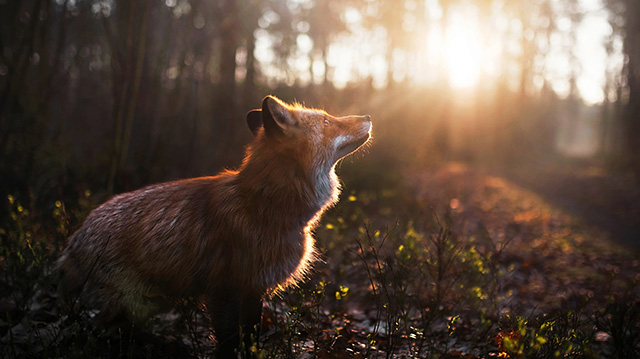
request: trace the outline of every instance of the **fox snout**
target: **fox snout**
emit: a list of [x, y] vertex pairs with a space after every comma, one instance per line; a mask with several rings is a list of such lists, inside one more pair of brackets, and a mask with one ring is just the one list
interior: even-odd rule
[[370, 115], [366, 115], [362, 116], [350, 116], [339, 119], [339, 122], [347, 127], [347, 131], [346, 131], [335, 138], [334, 143], [336, 150], [337, 159], [344, 157], [355, 151], [363, 145], [370, 139], [371, 135], [372, 124]]

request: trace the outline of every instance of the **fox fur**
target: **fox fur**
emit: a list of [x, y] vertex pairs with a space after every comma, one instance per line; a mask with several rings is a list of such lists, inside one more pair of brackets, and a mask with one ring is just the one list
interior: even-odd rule
[[291, 286], [303, 279], [315, 258], [313, 231], [322, 213], [339, 199], [340, 186], [334, 170], [337, 161], [356, 150], [370, 138], [371, 125], [370, 116], [349, 116], [337, 118], [323, 111], [287, 104], [272, 96], [263, 99], [262, 108], [248, 112], [247, 122], [255, 137], [247, 149], [245, 158], [237, 171], [227, 170], [215, 176], [189, 179], [152, 185], [132, 192], [117, 195], [91, 212], [82, 225], [70, 238], [68, 246], [58, 260], [58, 267], [61, 274], [59, 286], [61, 297], [68, 304], [78, 298], [89, 306], [100, 310], [99, 319], [106, 322], [122, 317], [134, 322], [140, 322], [159, 312], [166, 311], [180, 298], [203, 298], [211, 315], [220, 357], [232, 356], [239, 343], [238, 329], [241, 325], [245, 334], [259, 324], [263, 297]]

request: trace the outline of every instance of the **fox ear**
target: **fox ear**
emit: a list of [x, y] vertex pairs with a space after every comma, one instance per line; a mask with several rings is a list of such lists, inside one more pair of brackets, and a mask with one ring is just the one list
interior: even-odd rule
[[255, 137], [258, 133], [258, 132], [263, 125], [262, 112], [260, 109], [249, 111], [246, 116], [248, 126], [252, 133], [253, 133]]
[[283, 134], [287, 127], [295, 124], [295, 121], [286, 104], [274, 96], [268, 96], [264, 98], [262, 105], [262, 120], [265, 130], [268, 135], [278, 135]]

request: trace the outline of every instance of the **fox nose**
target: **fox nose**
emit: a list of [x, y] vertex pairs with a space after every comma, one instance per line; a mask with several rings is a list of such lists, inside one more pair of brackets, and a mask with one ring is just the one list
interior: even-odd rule
[[363, 118], [365, 121], [371, 121], [371, 116], [367, 114], [368, 115], [364, 115]]

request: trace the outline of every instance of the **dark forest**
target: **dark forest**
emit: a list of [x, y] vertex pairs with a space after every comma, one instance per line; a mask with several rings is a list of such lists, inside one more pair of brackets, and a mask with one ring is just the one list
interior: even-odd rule
[[323, 216], [315, 233], [320, 258], [305, 283], [268, 300], [263, 309], [262, 332], [256, 351], [259, 358], [640, 358], [640, 7], [636, 0], [140, 0], [0, 0], [0, 356], [9, 358], [142, 357], [211, 357], [215, 345], [203, 307], [187, 301], [170, 313], [153, 317], [146, 325], [144, 338], [127, 337], [93, 326], [90, 312], [66, 314], [57, 305], [55, 260], [90, 211], [114, 195], [156, 183], [213, 174], [239, 167], [252, 135], [245, 116], [269, 94], [337, 115], [371, 114], [374, 136], [365, 149], [337, 164], [343, 190], [340, 202]]

